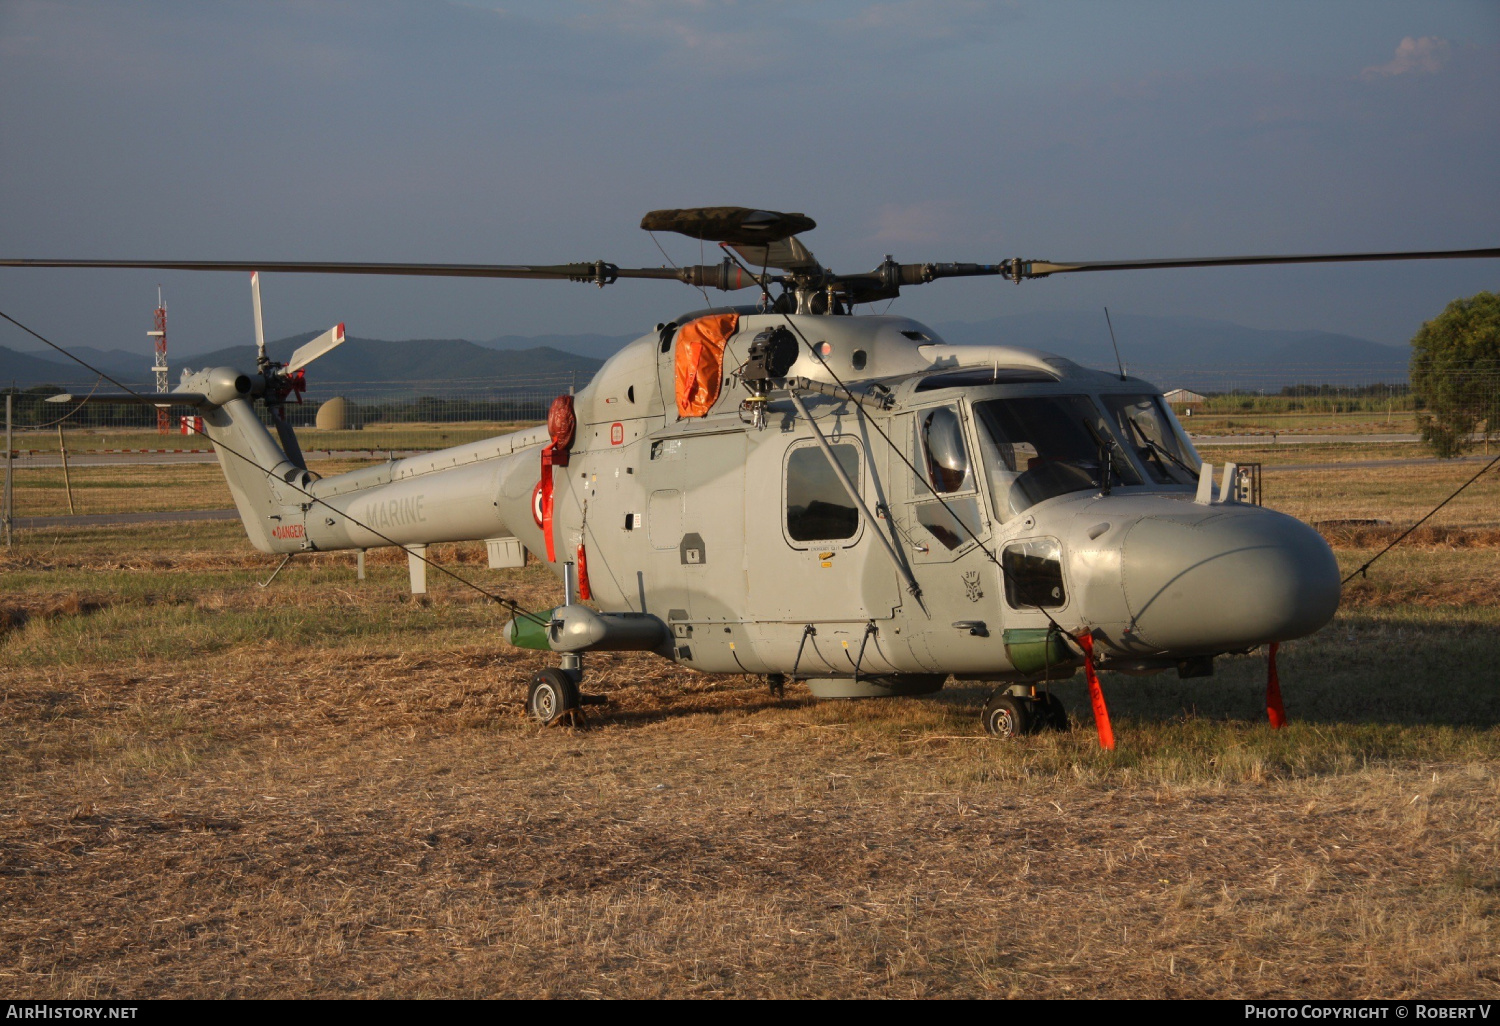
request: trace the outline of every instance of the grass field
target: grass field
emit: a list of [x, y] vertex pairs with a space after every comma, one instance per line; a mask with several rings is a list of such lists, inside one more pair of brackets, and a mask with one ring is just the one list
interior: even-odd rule
[[1318, 411], [1229, 413], [1210, 411], [1182, 418], [1184, 426], [1194, 434], [1215, 435], [1269, 435], [1273, 433], [1295, 437], [1300, 434], [1324, 435], [1412, 434], [1418, 431], [1416, 415], [1413, 411], [1396, 410], [1388, 414], [1383, 411], [1322, 412]]
[[[1419, 519], [1485, 467], [1479, 460], [1434, 460], [1416, 446], [1311, 444], [1295, 446], [1223, 446], [1205, 450], [1204, 457], [1219, 466], [1227, 461], [1262, 464], [1262, 503], [1315, 523], [1343, 520], [1378, 520], [1403, 527]], [[1428, 522], [1434, 526], [1487, 529], [1500, 528], [1500, 474], [1492, 471], [1477, 480]]]
[[[216, 463], [104, 466], [71, 466], [68, 474], [72, 491], [74, 512], [79, 515], [125, 512], [225, 509], [234, 506], [222, 469]], [[16, 470], [15, 508], [17, 517], [62, 515], [70, 513], [62, 468], [58, 467], [23, 467]], [[311, 466], [324, 477], [384, 461], [339, 459], [314, 462]]]
[[[1059, 685], [1076, 729], [1000, 744], [979, 729], [982, 685], [951, 687], [934, 699], [819, 704], [798, 687], [776, 701], [755, 678], [708, 678], [643, 655], [590, 656], [588, 689], [609, 697], [587, 729], [535, 728], [521, 713], [527, 678], [546, 661], [498, 641], [499, 609], [437, 574], [425, 599], [407, 595], [404, 559], [372, 552], [369, 580], [357, 583], [349, 555], [299, 557], [265, 590], [275, 559], [250, 550], [236, 524], [29, 531], [0, 567], [0, 979], [14, 996], [1375, 996], [1496, 997], [1500, 978], [1500, 531], [1425, 529], [1348, 589], [1338, 620], [1314, 637], [1283, 646], [1280, 669], [1292, 725], [1277, 733], [1263, 722], [1264, 658], [1222, 658], [1212, 679], [1104, 677], [1120, 749], [1099, 750], [1080, 681]], [[558, 588], [540, 569], [489, 571], [479, 546], [440, 546], [436, 559], [535, 608], [555, 604]], [[1342, 566], [1353, 569], [1394, 536], [1397, 527], [1329, 528]]]

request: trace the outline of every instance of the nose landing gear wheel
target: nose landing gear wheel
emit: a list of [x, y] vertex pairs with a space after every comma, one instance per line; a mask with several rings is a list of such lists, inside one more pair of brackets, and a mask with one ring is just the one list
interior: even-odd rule
[[987, 701], [982, 713], [982, 722], [987, 732], [995, 736], [1005, 738], [1015, 738], [1031, 732], [1033, 719], [1030, 703], [1011, 695], [1002, 692], [994, 695]]
[[579, 690], [571, 676], [559, 669], [548, 668], [537, 672], [532, 678], [526, 704], [527, 713], [541, 725], [549, 725], [566, 717], [573, 718], [578, 715], [582, 703]]

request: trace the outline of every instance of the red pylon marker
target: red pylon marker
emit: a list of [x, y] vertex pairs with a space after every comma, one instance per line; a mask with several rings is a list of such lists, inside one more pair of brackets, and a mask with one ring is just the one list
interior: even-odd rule
[[1269, 647], [1268, 666], [1268, 678], [1266, 700], [1268, 718], [1273, 729], [1281, 729], [1287, 722], [1280, 689], [1276, 660], [1279, 643], [1271, 643]]
[[1093, 657], [1093, 640], [1090, 633], [1085, 632], [1076, 637], [1084, 651], [1085, 659], [1084, 667], [1101, 747], [1106, 750], [1114, 750], [1116, 745], [1103, 692], [1095, 668]]

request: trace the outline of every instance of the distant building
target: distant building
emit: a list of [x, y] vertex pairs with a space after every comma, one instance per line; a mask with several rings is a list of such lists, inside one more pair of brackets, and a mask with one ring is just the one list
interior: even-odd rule
[[1184, 389], [1178, 388], [1166, 392], [1163, 397], [1176, 413], [1189, 416], [1201, 408], [1206, 399], [1203, 395]]

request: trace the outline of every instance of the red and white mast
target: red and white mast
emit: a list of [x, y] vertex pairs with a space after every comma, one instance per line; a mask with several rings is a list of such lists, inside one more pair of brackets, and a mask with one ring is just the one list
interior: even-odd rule
[[[167, 313], [159, 285], [158, 290], [158, 305], [154, 312], [154, 330], [148, 332], [148, 336], [153, 338], [155, 349], [155, 364], [152, 368], [155, 374], [155, 387], [158, 394], [167, 393], [170, 389], [168, 374], [167, 355], [166, 321]], [[157, 408], [157, 429], [159, 434], [167, 434], [170, 430], [169, 408], [162, 406]]]

